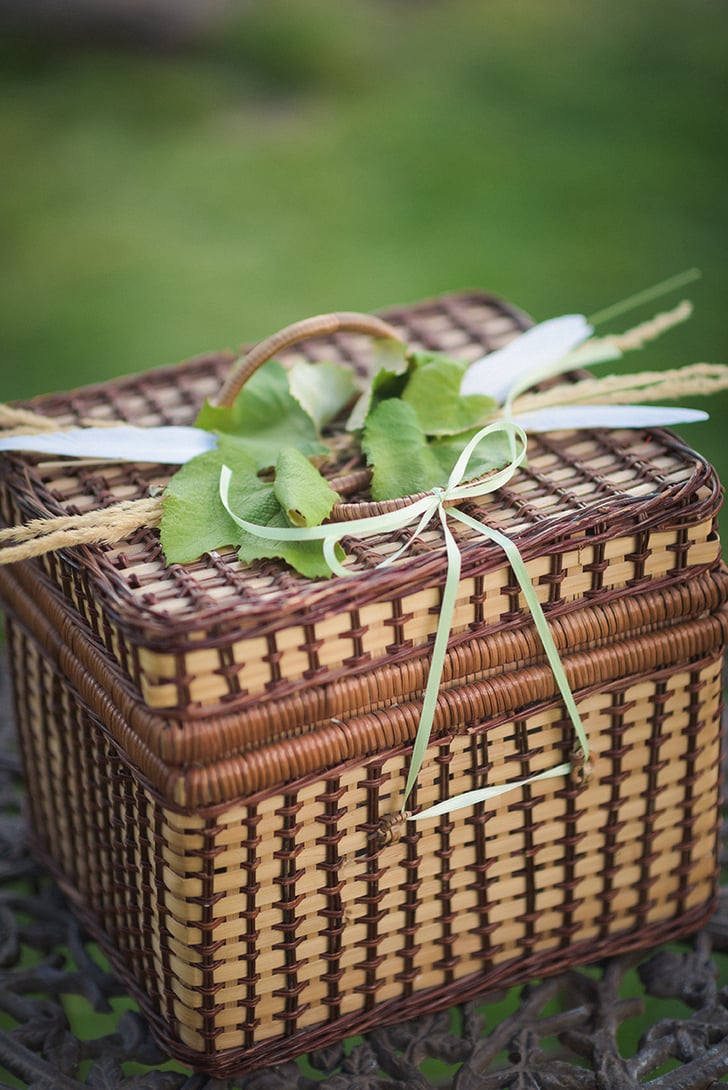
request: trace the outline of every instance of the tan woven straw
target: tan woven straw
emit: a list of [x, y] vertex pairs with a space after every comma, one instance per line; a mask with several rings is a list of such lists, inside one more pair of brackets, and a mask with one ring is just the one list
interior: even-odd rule
[[[407, 776], [447, 568], [441, 531], [429, 529], [391, 569], [376, 566], [401, 544], [401, 534], [357, 539], [355, 514], [370, 511], [367, 472], [341, 427], [334, 427], [327, 473], [346, 493], [336, 517], [352, 521], [347, 546], [357, 571], [350, 579], [307, 580], [273, 560], [244, 567], [230, 548], [188, 565], [164, 565], [155, 528], [140, 528], [116, 544], [76, 546], [0, 569], [0, 593], [5, 609], [35, 846], [144, 1008], [165, 1048], [185, 1062], [221, 1077], [295, 1056], [372, 1026], [447, 1006], [478, 993], [684, 934], [699, 925], [712, 910], [716, 890], [721, 688], [728, 588], [716, 529], [721, 489], [711, 466], [666, 430], [560, 433], [530, 439], [528, 464], [499, 492], [466, 504], [467, 512], [515, 540], [550, 626], [589, 738], [591, 777], [573, 774], [515, 788], [508, 795], [421, 823], [394, 820]], [[486, 784], [519, 783], [575, 753], [575, 735], [512, 570], [498, 547], [458, 525], [462, 573], [432, 736], [410, 805], [414, 812]], [[376, 320], [346, 315], [291, 327], [230, 372], [236, 355], [224, 353], [21, 405], [59, 422], [128, 420], [140, 424], [191, 423], [206, 398], [228, 404], [246, 378], [273, 350], [288, 365], [297, 358], [346, 360], [363, 375], [371, 364], [371, 333], [472, 360], [528, 327], [526, 316], [491, 296], [471, 292], [391, 310]], [[0, 512], [6, 525], [101, 509], [163, 488], [170, 471], [156, 465], [85, 464], [12, 454], [1, 463]]]

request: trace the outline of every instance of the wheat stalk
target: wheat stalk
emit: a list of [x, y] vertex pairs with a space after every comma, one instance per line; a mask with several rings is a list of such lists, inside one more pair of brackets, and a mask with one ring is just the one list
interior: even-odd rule
[[560, 384], [543, 391], [527, 394], [517, 399], [512, 408], [514, 415], [555, 406], [582, 404], [624, 404], [636, 401], [645, 402], [677, 399], [684, 396], [713, 394], [728, 388], [728, 367], [716, 364], [699, 363], [687, 367], [661, 372], [644, 372], [628, 375], [612, 375], [601, 378], [587, 378], [574, 383]]
[[654, 340], [673, 327], [689, 319], [693, 311], [692, 305], [688, 300], [684, 300], [671, 310], [661, 313], [621, 334], [608, 335], [600, 340], [605, 343], [612, 345], [621, 352], [635, 350]]

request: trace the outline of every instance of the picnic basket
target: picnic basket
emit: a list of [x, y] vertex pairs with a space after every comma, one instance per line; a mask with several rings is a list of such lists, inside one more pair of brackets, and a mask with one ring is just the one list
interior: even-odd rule
[[[347, 545], [357, 570], [350, 579], [306, 580], [275, 560], [243, 566], [232, 550], [215, 552], [190, 565], [164, 564], [156, 529], [141, 528], [114, 545], [77, 545], [0, 569], [0, 582], [34, 847], [142, 1007], [162, 1045], [183, 1063], [222, 1076], [282, 1061], [376, 1026], [451, 1005], [488, 991], [689, 933], [712, 913], [716, 893], [722, 672], [728, 590], [716, 525], [722, 492], [711, 466], [669, 431], [558, 433], [530, 438], [528, 465], [500, 490], [466, 504], [472, 515], [515, 540], [547, 620], [590, 741], [587, 764], [510, 564], [497, 545], [458, 526], [462, 571], [431, 736], [405, 821], [397, 817], [428, 673], [446, 566], [441, 530], [430, 529], [391, 567], [376, 566], [399, 544], [389, 534], [357, 541], [356, 518], [369, 510], [365, 477], [343, 442], [331, 472], [347, 499], [336, 515], [352, 523]], [[205, 398], [214, 398], [229, 377], [233, 354], [221, 353], [27, 404], [60, 422], [191, 423]], [[170, 471], [156, 464], [100, 464], [13, 454], [2, 463], [0, 511], [7, 525], [104, 506], [163, 486]], [[469, 292], [388, 311], [385, 321], [409, 343], [473, 360], [528, 327], [526, 315], [489, 295]], [[364, 373], [369, 365], [370, 339], [362, 326], [282, 345], [280, 359], [345, 360]], [[417, 812], [487, 783], [516, 785], [504, 795], [418, 823]], [[522, 783], [566, 760], [571, 772]]]

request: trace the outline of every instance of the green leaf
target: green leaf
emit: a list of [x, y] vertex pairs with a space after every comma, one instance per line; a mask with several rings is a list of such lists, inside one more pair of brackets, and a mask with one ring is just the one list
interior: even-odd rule
[[393, 339], [383, 339], [376, 342], [375, 351], [375, 361], [376, 369], [370, 382], [354, 406], [347, 422], [347, 430], [354, 431], [363, 428], [368, 416], [378, 403], [385, 399], [400, 397], [405, 387], [408, 375], [413, 365], [407, 349], [402, 343]]
[[326, 453], [326, 448], [319, 441], [315, 424], [290, 392], [287, 373], [278, 361], [269, 361], [252, 375], [239, 394], [232, 408], [219, 407], [206, 403], [196, 421], [197, 426], [207, 430], [232, 436], [240, 447], [255, 458], [258, 469], [274, 466], [282, 446], [295, 446], [304, 454], [312, 455]]
[[445, 477], [441, 464], [428, 445], [427, 439], [419, 424], [415, 410], [400, 399], [388, 399], [381, 402], [368, 416], [362, 439], [362, 446], [373, 471], [371, 491], [375, 500], [396, 498], [427, 490], [444, 483]]
[[309, 460], [295, 448], [287, 447], [280, 452], [276, 465], [274, 493], [289, 522], [295, 526], [320, 525], [329, 514], [339, 497]]
[[487, 418], [497, 407], [495, 400], [483, 395], [460, 395], [460, 388], [463, 376], [467, 367], [465, 363], [434, 354], [412, 354], [416, 365], [407, 382], [402, 397], [415, 411], [422, 430], [429, 436], [453, 435], [485, 422]]
[[290, 392], [314, 423], [319, 433], [327, 423], [333, 421], [357, 393], [357, 384], [349, 367], [332, 362], [324, 362], [312, 364], [302, 360], [294, 364], [288, 373]]
[[[267, 540], [236, 526], [240, 560], [249, 563], [257, 559], [272, 558], [281, 559], [308, 578], [330, 577], [331, 572], [324, 558], [321, 541], [304, 542]], [[258, 525], [272, 527], [290, 527], [290, 523], [274, 491], [271, 483], [256, 491], [252, 491], [231, 506], [238, 516]]]
[[[475, 449], [466, 470], [464, 482], [482, 476], [490, 471], [502, 468], [510, 462], [511, 456], [508, 437], [502, 432], [493, 432], [482, 440]], [[440, 465], [446, 481], [463, 450], [480, 429], [474, 428], [457, 435], [432, 440], [429, 449]]]
[[[281, 542], [269, 541], [243, 530], [230, 518], [219, 496], [220, 469], [227, 464], [232, 471], [230, 498], [231, 508], [242, 518], [258, 525], [288, 527], [290, 523], [276, 495], [274, 483], [262, 481], [258, 476], [256, 460], [239, 446], [234, 439], [222, 435], [216, 449], [198, 456], [187, 463], [172, 477], [165, 491], [160, 531], [162, 547], [168, 563], [188, 563], [213, 550], [239, 546], [239, 558], [244, 562], [267, 558], [280, 558], [307, 577], [330, 576], [320, 542]], [[314, 475], [316, 470], [308, 463]]]
[[196, 560], [204, 553], [237, 544], [240, 530], [227, 513], [219, 497], [219, 478], [222, 465], [228, 464], [234, 473], [233, 502], [237, 505], [241, 498], [253, 487], [263, 487], [258, 477], [256, 460], [239, 447], [229, 444], [222, 437], [217, 448], [193, 458], [178, 470], [170, 480], [164, 494], [160, 533], [163, 552], [168, 563], [186, 563]]

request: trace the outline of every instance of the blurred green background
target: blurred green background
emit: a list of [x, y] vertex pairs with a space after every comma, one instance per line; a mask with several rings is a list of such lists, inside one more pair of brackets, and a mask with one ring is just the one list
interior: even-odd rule
[[[257, 338], [294, 319], [334, 308], [366, 310], [461, 288], [483, 287], [510, 298], [539, 319], [574, 310], [588, 314], [687, 267], [699, 266], [704, 277], [687, 291], [697, 306], [693, 320], [636, 359], [640, 366], [728, 360], [724, 309], [728, 148], [726, 134], [728, 8], [722, 0], [491, 1], [321, 0], [300, 4], [269, 2], [223, 4], [222, 16], [175, 44], [98, 35], [5, 31], [0, 54], [1, 244], [0, 330], [1, 397], [7, 400], [74, 386]], [[728, 398], [715, 398], [714, 424], [685, 431], [728, 475], [718, 424]], [[614, 323], [615, 330], [649, 314], [647, 310]]]
[[[703, 360], [728, 363], [725, 291], [728, 152], [726, 136], [728, 7], [723, 0], [489, 0], [314, 0], [304, 3], [223, 3], [221, 15], [186, 36], [91, 27], [22, 22], [0, 34], [0, 400], [12, 400], [142, 370], [197, 353], [256, 339], [295, 319], [332, 308], [368, 310], [459, 289], [484, 288], [507, 297], [539, 319], [575, 311], [588, 314], [693, 265], [704, 275], [685, 292], [697, 306], [693, 320], [629, 361], [630, 366], [671, 366]], [[728, 479], [728, 454], [721, 434], [728, 394], [712, 399], [710, 423], [683, 430]], [[607, 327], [621, 329], [679, 300], [676, 294]]]

